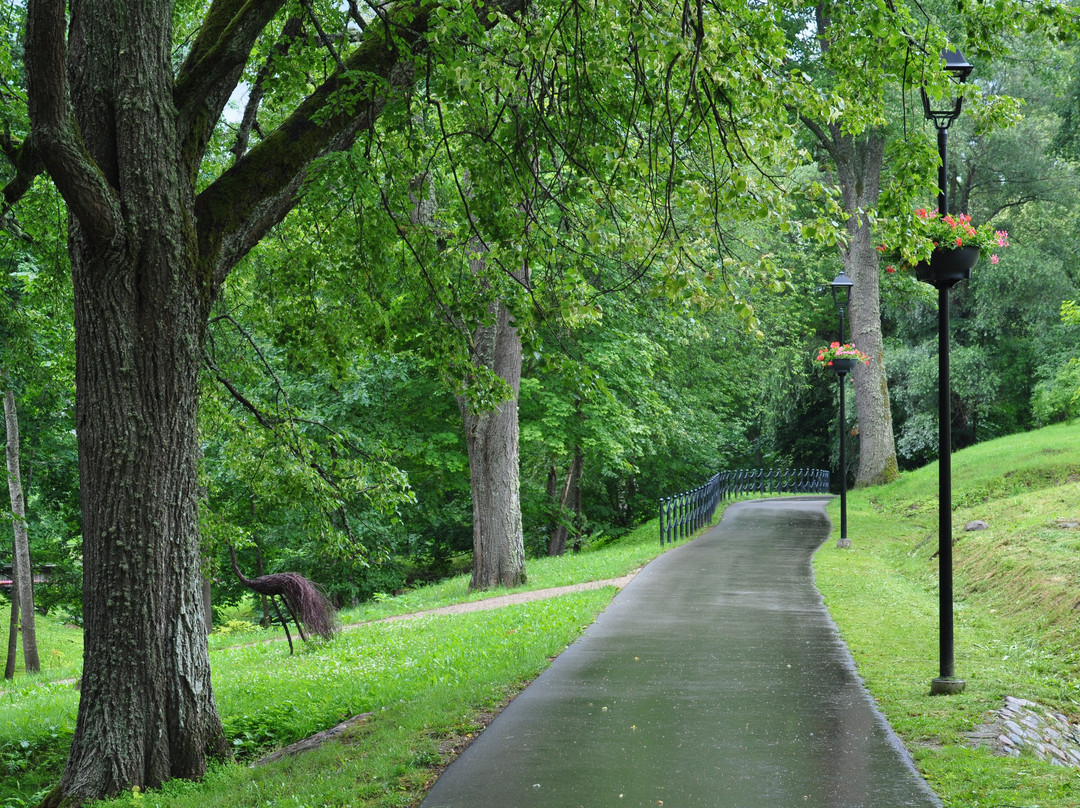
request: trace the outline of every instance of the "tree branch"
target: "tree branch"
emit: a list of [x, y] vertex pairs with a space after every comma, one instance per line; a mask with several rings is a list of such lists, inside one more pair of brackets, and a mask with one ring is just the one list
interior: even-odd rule
[[25, 58], [28, 88], [28, 108], [35, 150], [73, 214], [83, 226], [89, 238], [99, 247], [109, 246], [117, 236], [120, 221], [119, 200], [101, 170], [86, 150], [74, 115], [67, 76], [66, 43], [66, 2], [62, 0], [39, 0], [28, 3]]
[[302, 19], [298, 16], [294, 16], [287, 21], [272, 53], [260, 69], [250, 91], [247, 103], [234, 146], [231, 150], [237, 160], [247, 151], [251, 130], [256, 124], [258, 110], [264, 95], [265, 82], [270, 75], [278, 59], [286, 57], [292, 45], [302, 32]]
[[[373, 126], [393, 92], [411, 82], [411, 52], [422, 50], [436, 4], [430, 1], [417, 8], [413, 2], [402, 2], [386, 13], [384, 26], [370, 25], [360, 46], [345, 59], [346, 71], [336, 71], [296, 109], [294, 113], [207, 188], [196, 199], [201, 263], [215, 293], [232, 267], [295, 206], [298, 194], [311, 162], [324, 155], [349, 148], [358, 133]], [[487, 28], [497, 24], [499, 14], [511, 14], [523, 7], [525, 0], [497, 0], [492, 4], [482, 3], [480, 17]]]
[[311, 5], [310, 0], [301, 0], [301, 5], [307, 13], [320, 40], [337, 65], [339, 70], [344, 71], [346, 68], [339, 53], [335, 50], [331, 41], [323, 29], [320, 22]]
[[191, 156], [190, 170], [194, 173], [221, 113], [237, 85], [257, 39], [286, 0], [214, 0], [189, 53], [177, 76], [173, 97], [178, 111], [178, 132], [186, 154]]

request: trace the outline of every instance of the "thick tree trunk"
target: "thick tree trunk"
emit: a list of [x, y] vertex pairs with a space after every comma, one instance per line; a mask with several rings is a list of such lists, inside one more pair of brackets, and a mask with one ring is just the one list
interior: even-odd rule
[[[197, 516], [197, 373], [205, 321], [205, 296], [195, 284], [190, 242], [178, 230], [183, 220], [147, 186], [138, 202], [132, 200], [128, 230], [134, 240], [128, 255], [95, 255], [72, 222], [77, 345], [77, 418], [84, 543], [84, 674], [78, 722], [60, 792], [83, 800], [138, 787], [155, 787], [171, 777], [199, 777], [205, 772], [207, 751], [224, 752], [223, 734], [212, 695], [202, 600], [202, 577]], [[161, 189], [176, 186], [176, 176], [146, 179]]]
[[201, 603], [201, 558], [197, 518], [197, 406], [198, 372], [212, 294], [208, 274], [198, 266], [192, 176], [179, 141], [174, 99], [170, 2], [118, 2], [72, 5], [67, 64], [73, 106], [83, 148], [97, 168], [84, 176], [108, 185], [88, 190], [63, 172], [83, 168], [74, 158], [49, 170], [70, 199], [69, 244], [74, 293], [76, 344], [76, 408], [83, 532], [84, 664], [79, 712], [66, 769], [46, 805], [75, 805], [138, 787], [156, 787], [171, 777], [197, 778], [205, 773], [208, 752], [227, 752], [212, 693], [206, 632]]
[[842, 134], [833, 126], [830, 151], [835, 161], [845, 209], [850, 216], [847, 227], [849, 243], [842, 253], [844, 269], [853, 282], [849, 306], [851, 338], [856, 347], [870, 355], [870, 365], [859, 365], [853, 374], [859, 430], [859, 462], [855, 482], [856, 486], [886, 483], [898, 477], [898, 470], [884, 359], [881, 326], [878, 253], [872, 240], [869, 224], [861, 212], [877, 206], [885, 142], [884, 133], [871, 132], [857, 138]]
[[4, 408], [6, 435], [6, 460], [14, 539], [13, 574], [14, 587], [17, 591], [21, 617], [21, 631], [25, 672], [30, 673], [40, 673], [40, 664], [36, 642], [36, 630], [34, 616], [32, 582], [33, 578], [25, 514], [25, 504], [21, 480], [18, 423], [17, 411], [13, 392], [9, 390], [4, 393]]
[[[201, 596], [201, 564], [197, 518], [196, 436], [197, 372], [205, 321], [205, 297], [193, 283], [193, 261], [182, 233], [171, 231], [181, 222], [150, 192], [131, 211], [130, 233], [142, 236], [127, 255], [95, 256], [73, 226], [76, 247], [72, 250], [77, 332], [77, 409], [84, 543], [84, 675], [78, 722], [61, 788], [64, 795], [92, 798], [136, 787], [156, 787], [170, 777], [199, 777], [205, 772], [207, 751], [224, 751], [223, 735], [213, 699]], [[157, 177], [162, 187], [176, 184], [176, 178]]]
[[513, 393], [512, 398], [503, 402], [494, 410], [475, 412], [465, 397], [458, 398], [464, 422], [469, 461], [474, 520], [474, 558], [470, 589], [489, 589], [499, 585], [511, 587], [525, 582], [524, 542], [520, 508], [517, 407], [522, 365], [522, 347], [508, 308], [497, 302], [494, 325], [477, 328], [474, 337], [474, 363], [489, 369], [506, 381]]

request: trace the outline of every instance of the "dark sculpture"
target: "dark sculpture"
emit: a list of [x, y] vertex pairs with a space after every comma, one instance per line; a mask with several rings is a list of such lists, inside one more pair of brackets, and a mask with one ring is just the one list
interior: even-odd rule
[[333, 617], [334, 611], [332, 604], [310, 580], [300, 574], [289, 572], [265, 575], [249, 580], [238, 567], [234, 548], [230, 545], [230, 554], [234, 571], [241, 582], [250, 589], [269, 598], [285, 631], [290, 647], [290, 653], [293, 653], [293, 644], [290, 631], [277, 603], [278, 596], [282, 599], [290, 616], [297, 627], [302, 640], [307, 641], [303, 627], [325, 639], [331, 639], [335, 626]]

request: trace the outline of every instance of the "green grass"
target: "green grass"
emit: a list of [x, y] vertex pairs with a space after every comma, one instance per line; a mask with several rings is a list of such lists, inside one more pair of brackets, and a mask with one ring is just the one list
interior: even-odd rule
[[[495, 610], [384, 623], [369, 622], [385, 617], [505, 594], [510, 590], [468, 593], [468, 576], [461, 577], [345, 612], [340, 621], [350, 626], [329, 643], [312, 643], [290, 657], [281, 629], [234, 630], [211, 636], [211, 658], [217, 706], [238, 762], [215, 764], [202, 784], [172, 783], [159, 793], [128, 795], [113, 804], [150, 806], [319, 805], [407, 806], [418, 800], [433, 770], [461, 740], [480, 728], [480, 717], [526, 685], [605, 608], [616, 590], [610, 587]], [[39, 645], [45, 660], [54, 646], [69, 649], [39, 676], [21, 675], [0, 689], [0, 807], [32, 805], [58, 778], [77, 714], [78, 694], [70, 682], [81, 671], [70, 641], [81, 632], [43, 619]], [[516, 592], [619, 577], [635, 570], [661, 552], [655, 519], [615, 543], [556, 559], [529, 560], [527, 583]], [[367, 711], [373, 716], [350, 733], [346, 742], [304, 755], [302, 762], [288, 761], [252, 770], [246, 764], [250, 759]]]
[[[40, 664], [45, 676], [49, 678], [65, 678], [77, 676], [81, 670], [83, 646], [82, 631], [79, 627], [66, 622], [66, 614], [51, 611], [49, 615], [35, 615], [35, 626]], [[0, 680], [0, 695], [12, 687], [32, 686], [36, 683], [37, 677], [26, 677], [23, 658], [21, 640], [18, 645], [16, 660], [16, 679], [11, 682]], [[0, 629], [1, 651], [6, 662], [10, 607], [9, 600], [0, 594], [0, 618], [2, 622]]]
[[[817, 582], [873, 696], [912, 752], [918, 766], [948, 808], [1004, 807], [1059, 808], [1080, 805], [1077, 770], [1050, 765], [1032, 756], [996, 757], [988, 747], [976, 748], [966, 736], [996, 712], [1007, 694], [1033, 700], [1080, 719], [1080, 552], [1080, 531], [1069, 525], [1080, 520], [1080, 425], [1065, 425], [991, 442], [957, 453], [953, 458], [955, 639], [956, 675], [968, 683], [961, 696], [930, 697], [930, 681], [938, 675], [937, 515], [937, 464], [903, 476], [892, 485], [850, 492], [848, 502], [850, 550], [838, 550], [828, 541], [814, 559]], [[989, 523], [987, 530], [964, 532], [964, 525], [977, 518]], [[838, 524], [838, 502], [829, 507]]]
[[[818, 583], [874, 697], [948, 808], [1064, 808], [1080, 804], [1077, 772], [1046, 764], [1032, 757], [1004, 758], [970, 745], [965, 735], [1000, 707], [1005, 694], [1034, 699], [1076, 718], [1080, 707], [1080, 606], [1080, 530], [1069, 525], [1080, 520], [1080, 426], [1062, 426], [981, 445], [957, 454], [953, 461], [958, 675], [969, 683], [962, 696], [929, 697], [929, 682], [937, 673], [936, 465], [904, 476], [892, 485], [850, 493], [849, 532], [855, 547], [840, 552], [828, 541], [814, 559]], [[489, 611], [364, 625], [341, 632], [330, 644], [313, 644], [292, 657], [273, 629], [213, 636], [211, 656], [218, 707], [238, 761], [215, 763], [202, 783], [172, 782], [159, 792], [127, 795], [107, 805], [200, 808], [204, 806], [359, 806], [385, 808], [417, 805], [436, 768], [483, 725], [486, 716], [527, 683], [605, 607], [614, 591], [608, 588]], [[28, 805], [57, 778], [74, 722], [78, 693], [56, 680], [78, 674], [67, 653], [62, 664], [37, 677], [21, 677], [0, 692], [0, 807]], [[619, 577], [638, 568], [660, 552], [655, 520], [617, 542], [558, 559], [530, 560], [527, 590]], [[505, 593], [469, 593], [464, 576], [345, 612], [342, 623], [357, 623]], [[357, 714], [372, 713], [341, 741], [297, 758], [255, 768], [246, 765], [252, 758]], [[983, 532], [963, 533], [963, 524], [979, 517], [991, 526]]]

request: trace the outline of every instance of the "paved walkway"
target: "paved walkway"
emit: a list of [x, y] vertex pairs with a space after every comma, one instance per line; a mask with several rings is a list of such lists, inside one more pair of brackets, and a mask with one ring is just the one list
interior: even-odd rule
[[940, 807], [940, 802], [913, 770], [908, 756], [868, 696], [813, 584], [810, 559], [829, 532], [824, 496], [739, 503], [729, 507], [720, 526], [648, 564], [586, 632], [498, 716], [436, 783], [420, 808], [840, 808]]

